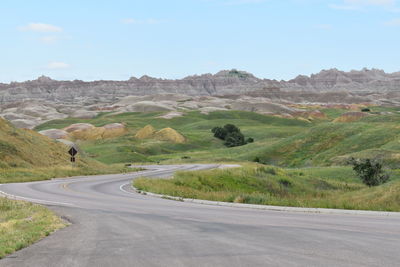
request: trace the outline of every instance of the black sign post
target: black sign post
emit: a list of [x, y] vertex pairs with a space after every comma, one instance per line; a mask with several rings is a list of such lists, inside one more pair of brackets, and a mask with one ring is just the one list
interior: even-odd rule
[[69, 153], [71, 157], [70, 160], [72, 164], [72, 166], [74, 165], [75, 161], [75, 156], [76, 156], [78, 152], [75, 148], [76, 147], [71, 147], [69, 151], [67, 152]]

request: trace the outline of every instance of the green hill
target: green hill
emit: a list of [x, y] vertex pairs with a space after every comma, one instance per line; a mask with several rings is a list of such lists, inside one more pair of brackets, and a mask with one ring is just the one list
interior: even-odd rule
[[[91, 157], [104, 163], [151, 162], [162, 161], [167, 162], [176, 161], [188, 155], [195, 161], [200, 161], [214, 159], [219, 160], [232, 159], [241, 155], [249, 146], [228, 150], [221, 141], [213, 137], [210, 131], [213, 127], [229, 123], [237, 125], [246, 136], [255, 138], [258, 145], [265, 144], [288, 137], [311, 127], [313, 124], [301, 120], [281, 118], [272, 116], [267, 116], [251, 112], [235, 111], [217, 111], [207, 115], [196, 112], [187, 112], [184, 116], [171, 119], [157, 118], [163, 113], [126, 113], [115, 115], [105, 114], [93, 119], [68, 119], [51, 121], [39, 126], [36, 130], [42, 130], [54, 128], [63, 128], [73, 123], [84, 122], [99, 126], [110, 123], [119, 122], [127, 125], [128, 131], [126, 135], [111, 139], [81, 142], [81, 146]], [[185, 143], [179, 144], [151, 139], [138, 139], [134, 137], [139, 130], [150, 124], [158, 130], [169, 127], [174, 129], [186, 137]], [[233, 158], [228, 154], [235, 150]], [[185, 162], [192, 160], [186, 159]]]
[[[107, 140], [87, 141], [80, 143], [83, 150], [91, 157], [104, 163], [156, 162], [169, 163], [245, 161], [253, 161], [257, 159], [260, 163], [291, 167], [343, 165], [350, 156], [365, 158], [366, 157], [382, 159], [386, 165], [395, 168], [400, 167], [400, 130], [399, 125], [400, 115], [396, 110], [380, 107], [374, 107], [374, 112], [358, 121], [338, 123], [332, 122], [346, 110], [331, 109], [321, 110], [329, 115], [329, 119], [310, 122], [294, 119], [282, 118], [241, 111], [221, 111], [213, 112], [207, 115], [196, 112], [185, 112], [184, 116], [171, 119], [163, 119], [158, 117], [163, 113], [127, 113], [115, 115], [105, 113], [93, 119], [70, 119], [52, 121], [39, 126], [38, 130], [53, 128], [62, 128], [72, 123], [83, 122], [91, 123], [97, 126], [115, 122], [124, 123], [128, 129], [127, 135]], [[239, 126], [244, 135], [255, 139], [254, 143], [239, 147], [231, 148], [226, 148], [221, 141], [213, 137], [210, 131], [213, 127], [229, 123]], [[140, 140], [134, 137], [137, 132], [145, 126], [151, 124], [158, 130], [168, 127], [175, 129], [186, 138], [185, 143], [179, 144], [149, 139]]]
[[[399, 167], [400, 161], [400, 127], [395, 123], [376, 123], [364, 121], [349, 123], [325, 123], [278, 142], [270, 146], [266, 147], [261, 151], [252, 154], [251, 156], [258, 157], [262, 163], [273, 164], [292, 167], [307, 166], [325, 166], [343, 164], [352, 156], [362, 158], [370, 157], [375, 158], [379, 158], [394, 167]], [[245, 156], [250, 157], [250, 155]]]
[[78, 154], [76, 166], [72, 167], [69, 161], [70, 158], [67, 152], [69, 148], [61, 143], [54, 141], [31, 130], [22, 129], [18, 129], [5, 120], [0, 118], [0, 183], [49, 179], [55, 177], [71, 176], [75, 175], [114, 172], [121, 169], [119, 168], [107, 166], [87, 157], [83, 154]]
[[62, 164], [67, 162], [68, 156], [66, 152], [67, 148], [63, 145], [41, 135], [34, 131], [21, 129], [17, 129], [8, 122], [0, 118], [0, 168], [21, 167], [27, 168], [34, 167], [44, 167]]

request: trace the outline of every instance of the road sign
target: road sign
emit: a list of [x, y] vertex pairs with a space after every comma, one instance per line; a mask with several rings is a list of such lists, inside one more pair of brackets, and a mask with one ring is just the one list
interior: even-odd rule
[[75, 162], [75, 157], [71, 157], [70, 161], [73, 163]]
[[78, 152], [74, 147], [73, 147], [72, 146], [68, 152], [73, 158]]

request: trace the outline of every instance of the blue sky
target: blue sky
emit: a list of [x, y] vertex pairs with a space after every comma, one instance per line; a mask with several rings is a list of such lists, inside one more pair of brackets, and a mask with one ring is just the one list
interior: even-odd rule
[[214, 73], [222, 69], [237, 69], [249, 71], [262, 78], [281, 79], [290, 79], [299, 74], [316, 73], [322, 69], [335, 68], [346, 70], [367, 68], [381, 68], [388, 72], [400, 71], [400, 0], [205, 0], [133, 1], [123, 0], [103, 1], [47, 0], [1, 0], [0, 82], [20, 81], [34, 79], [43, 74], [56, 79], [73, 79], [92, 80], [103, 79], [120, 80], [147, 75], [164, 78], [181, 78], [191, 74]]

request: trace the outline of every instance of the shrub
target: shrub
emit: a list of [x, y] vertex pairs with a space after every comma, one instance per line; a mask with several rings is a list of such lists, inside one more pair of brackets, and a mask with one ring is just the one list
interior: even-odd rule
[[254, 138], [249, 138], [246, 140], [244, 136], [238, 127], [232, 124], [227, 124], [223, 127], [215, 127], [211, 129], [212, 133], [214, 133], [214, 137], [225, 141], [224, 145], [228, 147], [232, 147], [245, 145], [245, 144], [254, 142]]
[[240, 129], [236, 126], [232, 124], [226, 124], [224, 127], [225, 130], [229, 133], [240, 133]]
[[245, 145], [246, 143], [245, 139], [243, 134], [239, 132], [231, 132], [233, 133], [229, 133], [226, 138], [225, 141], [224, 145], [228, 147], [233, 147]]
[[213, 134], [214, 132], [214, 137], [218, 138], [222, 140], [225, 140], [226, 136], [227, 136], [228, 132], [225, 128], [221, 127], [214, 127], [212, 130]]
[[279, 180], [279, 182], [282, 186], [286, 187], [290, 187], [292, 186], [292, 182], [289, 180], [285, 178], [283, 178]]
[[369, 159], [359, 160], [360, 159], [357, 160], [351, 157], [350, 162], [353, 166], [353, 170], [357, 173], [358, 177], [362, 180], [362, 182], [370, 187], [373, 186], [377, 186], [387, 182], [390, 178], [388, 174], [384, 172], [382, 164], [379, 163]]

